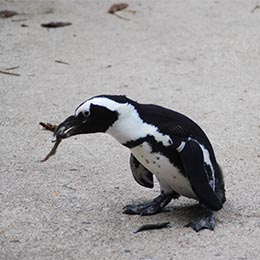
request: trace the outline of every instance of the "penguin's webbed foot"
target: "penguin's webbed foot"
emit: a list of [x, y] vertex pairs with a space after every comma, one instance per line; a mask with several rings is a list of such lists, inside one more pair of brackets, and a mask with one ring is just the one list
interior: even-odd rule
[[210, 210], [206, 209], [201, 216], [190, 223], [186, 225], [185, 226], [185, 227], [189, 227], [193, 228], [196, 232], [198, 232], [204, 229], [207, 229], [214, 230], [215, 226], [215, 222], [214, 213]]
[[128, 214], [145, 215], [150, 215], [155, 214], [161, 212], [164, 207], [170, 202], [173, 197], [174, 196], [168, 195], [166, 195], [162, 193], [152, 201], [150, 202], [137, 205], [128, 205], [123, 208], [123, 212], [124, 214]]
[[128, 205], [123, 208], [123, 212], [124, 214], [139, 215], [150, 215], [154, 214], [159, 213], [162, 209], [159, 204], [156, 204], [152, 202], [150, 202], [146, 203], [137, 205]]

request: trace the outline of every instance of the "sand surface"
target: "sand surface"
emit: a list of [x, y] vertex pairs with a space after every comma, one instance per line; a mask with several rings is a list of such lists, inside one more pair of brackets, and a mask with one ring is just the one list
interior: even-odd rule
[[[255, 0], [209, 0], [127, 1], [130, 6], [119, 14], [128, 20], [106, 13], [113, 1], [82, 0], [66, 1], [1, 0], [0, 10], [9, 9], [21, 14], [0, 20], [0, 70], [20, 66], [8, 71], [21, 76], [0, 74], [0, 260], [45, 260], [49, 259], [60, 260], [99, 260], [103, 259], [156, 260], [208, 259], [219, 260], [235, 259], [250, 260], [260, 259], [260, 47], [260, 11]], [[123, 94], [144, 103], [156, 103], [184, 113], [196, 121], [208, 134], [224, 172], [227, 192], [227, 201], [223, 209], [216, 214], [217, 224], [215, 231], [196, 232], [183, 226], [197, 216], [198, 210], [195, 201], [182, 198], [171, 203], [167, 208], [171, 211], [148, 217], [130, 216], [121, 214], [123, 206], [130, 203], [148, 201], [159, 194], [158, 185], [152, 190], [141, 187], [133, 180], [129, 167], [129, 151], [108, 135], [102, 134], [79, 136], [63, 141], [56, 155], [44, 163], [40, 163], [51, 147], [51, 133], [41, 130], [39, 121], [58, 123], [74, 112], [76, 106], [89, 97], [104, 93]], [[171, 221], [171, 228], [134, 234], [133, 232], [143, 224]], [[52, 21], [72, 22], [71, 26], [54, 29], [41, 28], [41, 24]]]

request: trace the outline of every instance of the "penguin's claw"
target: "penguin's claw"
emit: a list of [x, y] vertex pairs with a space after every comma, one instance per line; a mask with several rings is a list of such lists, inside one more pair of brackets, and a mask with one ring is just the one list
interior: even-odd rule
[[193, 228], [196, 232], [198, 232], [204, 229], [214, 230], [215, 226], [215, 220], [213, 212], [209, 210], [207, 210], [198, 218], [190, 223], [186, 225], [185, 226], [185, 227], [189, 227]]

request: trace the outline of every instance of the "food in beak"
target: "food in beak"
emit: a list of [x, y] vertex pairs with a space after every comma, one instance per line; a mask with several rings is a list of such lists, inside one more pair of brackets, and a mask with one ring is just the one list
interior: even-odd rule
[[51, 150], [46, 156], [42, 161], [41, 159], [41, 162], [45, 162], [46, 161], [52, 156], [55, 154], [58, 147], [62, 140], [63, 139], [57, 138], [53, 147]]
[[50, 130], [48, 131], [54, 132], [57, 127], [57, 125], [49, 123], [45, 123], [42, 122], [38, 123], [42, 126], [44, 130]]
[[[58, 136], [56, 136], [55, 144], [54, 145], [50, 152], [49, 152], [43, 160], [41, 160], [41, 162], [45, 162], [46, 161], [52, 156], [55, 154], [58, 147], [62, 140], [63, 139]], [[44, 123], [40, 122], [39, 124], [44, 128], [42, 129], [48, 130], [52, 132], [54, 132], [56, 130], [57, 126], [58, 125], [54, 125], [49, 123]]]

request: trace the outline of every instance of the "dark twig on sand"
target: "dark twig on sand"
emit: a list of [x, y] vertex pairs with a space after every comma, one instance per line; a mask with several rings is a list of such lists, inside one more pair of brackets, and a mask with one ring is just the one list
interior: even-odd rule
[[70, 186], [67, 184], [63, 184], [62, 186], [68, 189], [76, 191], [76, 188], [74, 188]]
[[66, 64], [67, 65], [71, 65], [69, 63], [61, 60], [55, 60], [56, 63]]
[[15, 66], [7, 68], [6, 67], [5, 71], [14, 70], [20, 68], [20, 66]]
[[146, 224], [137, 229], [134, 233], [137, 233], [143, 231], [158, 229], [166, 228], [170, 226], [168, 225], [171, 223], [167, 222], [163, 222], [165, 223], [150, 224]]
[[260, 8], [260, 5], [257, 3], [253, 9], [252, 8], [251, 13], [254, 13], [256, 10]]
[[0, 73], [13, 76], [20, 76], [20, 74], [6, 71], [4, 70], [0, 70]]
[[68, 26], [72, 25], [72, 23], [68, 22], [48, 22], [50, 23], [45, 23], [41, 24], [42, 27], [49, 28], [56, 28]]
[[127, 18], [120, 15], [116, 13], [114, 13], [112, 14], [119, 18], [123, 20], [129, 21], [131, 20]]
[[11, 22], [23, 22], [29, 20], [25, 18], [21, 18], [19, 19], [12, 19]]
[[121, 19], [128, 21], [129, 21], [131, 20], [118, 14], [117, 12], [123, 10], [128, 7], [128, 4], [126, 3], [117, 3], [119, 4], [114, 4], [108, 9], [108, 13], [111, 14], [112, 14]]

